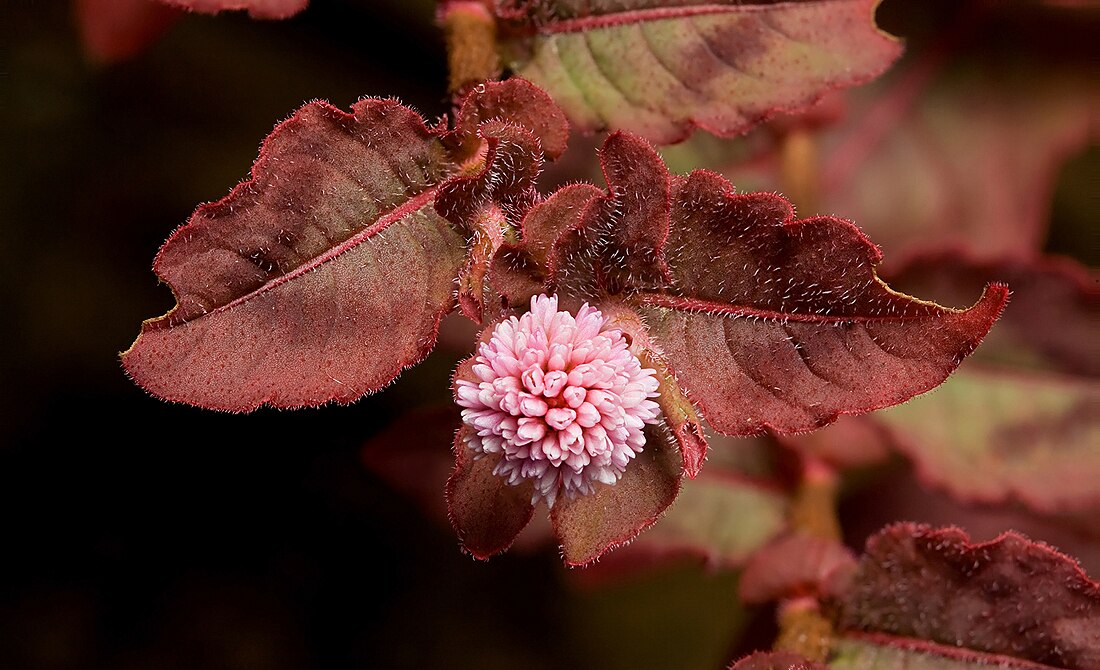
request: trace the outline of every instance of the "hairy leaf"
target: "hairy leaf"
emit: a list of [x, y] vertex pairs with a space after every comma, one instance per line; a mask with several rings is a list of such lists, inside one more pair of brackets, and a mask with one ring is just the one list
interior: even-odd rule
[[472, 239], [471, 250], [466, 263], [459, 275], [458, 300], [463, 313], [473, 321], [481, 323], [485, 304], [486, 276], [490, 261], [510, 231], [518, 227], [523, 217], [538, 198], [535, 187], [541, 168], [541, 152], [537, 138], [524, 128], [497, 121], [482, 124], [479, 136], [487, 142], [485, 165], [481, 172], [473, 176], [453, 178], [441, 187], [435, 202], [436, 211]]
[[211, 14], [227, 11], [247, 10], [250, 17], [257, 19], [283, 19], [294, 15], [305, 9], [308, 4], [309, 0], [160, 0], [160, 2], [190, 11]]
[[463, 548], [476, 558], [484, 560], [509, 548], [519, 533], [530, 521], [535, 507], [531, 502], [534, 486], [529, 482], [516, 486], [509, 485], [506, 479], [493, 473], [498, 458], [492, 458], [475, 452], [466, 444], [468, 427], [462, 426], [455, 438], [456, 467], [446, 486], [446, 493], [448, 512]]
[[838, 601], [838, 623], [843, 631], [869, 632], [927, 641], [1077, 670], [1100, 667], [1100, 584], [1088, 578], [1073, 560], [1048, 547], [1010, 532], [989, 543], [972, 544], [964, 532], [951, 528], [937, 530], [911, 524], [895, 524], [871, 538], [858, 568]]
[[646, 448], [629, 464], [620, 480], [613, 485], [597, 484], [594, 492], [583, 496], [558, 500], [551, 510], [551, 519], [562, 549], [563, 558], [568, 565], [581, 566], [591, 563], [608, 550], [631, 541], [643, 530], [651, 526], [676, 497], [680, 489], [682, 461], [678, 450], [661, 431], [650, 428], [646, 432]]
[[308, 104], [274, 130], [264, 144], [250, 180], [239, 185], [223, 200], [203, 206], [165, 244], [153, 265], [158, 275], [172, 286], [178, 305], [165, 316], [145, 322], [138, 340], [122, 357], [127, 370], [138, 383], [159, 397], [230, 411], [248, 411], [266, 403], [279, 407], [315, 405], [332, 400], [349, 402], [388, 383], [405, 367], [419, 361], [433, 346], [440, 317], [451, 308], [453, 279], [463, 255], [463, 240], [432, 207], [435, 188], [451, 168], [444, 152], [419, 115], [393, 101], [366, 99], [355, 104], [350, 115], [321, 102]]
[[879, 0], [843, 0], [782, 3], [680, 0], [672, 3], [656, 0], [508, 0], [497, 5], [502, 47], [508, 68], [548, 90], [577, 126], [586, 130], [627, 129], [660, 143], [682, 141], [696, 126], [724, 136], [740, 133], [776, 111], [806, 108], [831, 89], [859, 84], [881, 74], [900, 53], [900, 44], [874, 27], [874, 12]]
[[472, 157], [481, 146], [479, 129], [482, 124], [493, 121], [498, 121], [526, 128], [540, 141], [542, 153], [552, 161], [565, 152], [569, 134], [569, 127], [563, 113], [543, 91], [529, 82], [519, 78], [513, 78], [503, 82], [489, 84], [479, 87], [463, 98], [455, 117], [455, 131], [445, 140], [458, 160]]
[[[434, 345], [440, 318], [453, 307], [453, 281], [463, 263], [465, 243], [478, 232], [459, 216], [504, 193], [516, 208], [524, 209], [534, 197], [529, 191], [541, 163], [536, 132], [551, 132], [553, 124], [530, 129], [487, 122], [479, 132], [488, 146], [482, 158], [470, 160], [451, 152], [467, 143], [455, 140], [475, 124], [478, 93], [471, 93], [460, 108], [462, 128], [427, 127], [419, 114], [391, 100], [366, 99], [355, 104], [350, 115], [319, 101], [308, 104], [274, 130], [264, 143], [250, 178], [221, 200], [198, 208], [189, 222], [174, 233], [157, 256], [153, 269], [173, 288], [178, 305], [165, 316], [145, 322], [137, 342], [122, 356], [126, 369], [137, 382], [158, 397], [219, 409], [244, 412], [266, 404], [282, 407], [313, 406], [329, 401], [350, 402], [389, 383], [402, 369], [421, 360]], [[512, 109], [537, 104], [553, 116], [553, 101], [519, 80], [485, 87], [484, 95], [503, 101], [513, 91]], [[478, 264], [467, 262], [465, 297], [476, 299]], [[436, 196], [443, 197], [442, 211], [459, 219], [456, 230], [437, 210]], [[491, 196], [478, 191], [489, 187], [487, 175], [495, 179]], [[450, 176], [461, 169], [475, 174], [471, 177]], [[519, 119], [537, 118], [528, 112], [516, 112]], [[516, 172], [526, 164], [530, 173]]]
[[717, 431], [745, 436], [769, 428], [779, 433], [807, 431], [827, 424], [842, 414], [859, 413], [899, 403], [942, 382], [985, 335], [1005, 304], [1008, 290], [1001, 284], [990, 285], [977, 305], [964, 311], [948, 309], [891, 291], [874, 273], [881, 254], [852, 223], [829, 216], [795, 221], [790, 203], [770, 193], [736, 195], [724, 178], [702, 171], [673, 179], [671, 226], [667, 256], [673, 280], [667, 292], [639, 292], [634, 299], [681, 384]]

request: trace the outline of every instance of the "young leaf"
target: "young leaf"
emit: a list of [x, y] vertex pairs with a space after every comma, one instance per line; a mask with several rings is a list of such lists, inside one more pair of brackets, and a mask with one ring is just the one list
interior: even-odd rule
[[183, 9], [200, 13], [213, 14], [225, 11], [247, 10], [250, 17], [257, 19], [284, 19], [294, 15], [305, 9], [308, 4], [309, 0], [160, 0], [160, 2]]
[[667, 255], [673, 281], [669, 291], [637, 293], [633, 298], [680, 382], [716, 431], [747, 436], [767, 428], [781, 433], [806, 431], [831, 423], [838, 415], [864, 412], [902, 402], [939, 384], [980, 341], [1001, 312], [1008, 295], [1005, 285], [991, 284], [975, 307], [961, 311], [944, 308], [891, 291], [873, 272], [882, 255], [852, 223], [829, 216], [795, 221], [790, 203], [773, 194], [735, 195], [727, 181], [712, 173], [699, 171], [673, 180], [671, 225]]
[[902, 646], [923, 640], [977, 651], [969, 665], [925, 664], [916, 667], [969, 667], [992, 664], [986, 654], [997, 654], [1074, 670], [1100, 667], [1100, 584], [1090, 579], [1072, 559], [1050, 548], [1010, 532], [989, 543], [971, 544], [965, 533], [953, 528], [937, 530], [911, 524], [896, 524], [871, 537], [858, 568], [838, 598], [838, 623], [843, 631], [880, 633], [903, 638]]
[[465, 233], [473, 241], [467, 261], [459, 275], [458, 300], [463, 313], [477, 323], [482, 322], [485, 303], [486, 276], [490, 260], [504, 241], [508, 231], [517, 229], [523, 217], [538, 198], [535, 187], [542, 165], [541, 150], [537, 138], [526, 129], [499, 121], [490, 121], [482, 125], [478, 135], [486, 144], [485, 166], [480, 173], [467, 177], [455, 177], [441, 187], [435, 202], [436, 211]]
[[642, 134], [656, 143], [682, 141], [696, 126], [721, 135], [739, 134], [774, 112], [808, 107], [829, 90], [863, 83], [884, 71], [900, 53], [900, 44], [876, 28], [873, 16], [879, 0], [854, 0], [765, 3], [639, 0], [598, 0], [582, 3], [565, 0], [511, 0], [497, 4], [500, 39], [507, 67], [547, 90], [577, 126], [585, 130], [623, 129]]

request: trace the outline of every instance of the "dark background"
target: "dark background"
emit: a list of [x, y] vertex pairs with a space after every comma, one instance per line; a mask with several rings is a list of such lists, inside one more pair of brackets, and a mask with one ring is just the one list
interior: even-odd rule
[[[138, 57], [106, 67], [83, 56], [68, 4], [7, 0], [0, 16], [0, 448], [0, 667], [7, 668], [661, 668], [718, 667], [742, 651], [768, 642], [770, 613], [742, 613], [733, 602], [734, 578], [679, 564], [596, 589], [564, 570], [552, 548], [478, 563], [461, 554], [453, 534], [360, 465], [359, 449], [407, 406], [446, 400], [449, 371], [458, 353], [442, 353], [382, 393], [347, 407], [234, 416], [161, 403], [128, 382], [116, 357], [134, 341], [140, 322], [172, 307], [171, 291], [159, 285], [149, 267], [157, 249], [198, 203], [219, 198], [247, 173], [262, 138], [305, 100], [322, 97], [345, 109], [361, 95], [395, 95], [432, 119], [447, 111], [443, 46], [429, 1], [320, 0], [293, 21], [255, 22], [242, 15], [187, 16]], [[858, 498], [846, 511], [855, 518], [868, 512]]]

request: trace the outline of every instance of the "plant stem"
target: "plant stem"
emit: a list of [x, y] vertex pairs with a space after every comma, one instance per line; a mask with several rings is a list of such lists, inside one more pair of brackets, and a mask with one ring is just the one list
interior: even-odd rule
[[[834, 469], [822, 460], [810, 455], [801, 455], [801, 481], [792, 502], [789, 520], [792, 531], [840, 542], [841, 531], [837, 513], [838, 476]], [[830, 649], [834, 632], [831, 622], [821, 613], [819, 604], [815, 597], [805, 596], [780, 601], [777, 617], [780, 633], [773, 647], [778, 650], [795, 652], [809, 659], [824, 663]]]
[[813, 213], [818, 210], [820, 191], [820, 167], [816, 140], [812, 131], [805, 128], [794, 128], [785, 132], [781, 139], [780, 150], [782, 188], [783, 192], [796, 206], [801, 213]]
[[494, 18], [484, 3], [478, 0], [460, 0], [452, 2], [445, 2], [440, 9], [439, 19], [444, 31], [448, 55], [448, 90], [454, 95], [459, 95], [480, 82], [498, 78], [501, 73], [501, 64], [496, 49], [496, 26]]

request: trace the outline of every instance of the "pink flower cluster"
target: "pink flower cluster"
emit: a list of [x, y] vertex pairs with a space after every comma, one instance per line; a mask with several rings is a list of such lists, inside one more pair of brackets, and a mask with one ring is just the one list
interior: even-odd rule
[[532, 298], [530, 311], [518, 318], [514, 316], [496, 326], [490, 340], [480, 346], [473, 370], [480, 382], [457, 380], [456, 389], [464, 423], [472, 429], [468, 445], [479, 453], [502, 456], [493, 471], [515, 485], [531, 479], [535, 486], [534, 503], [543, 498], [551, 507], [560, 494], [571, 496], [590, 493], [595, 482], [614, 484], [645, 445], [644, 425], [658, 420], [656, 371], [642, 367], [620, 330], [607, 327], [607, 321], [599, 311], [584, 304], [575, 316], [557, 309], [557, 298], [542, 295]]

